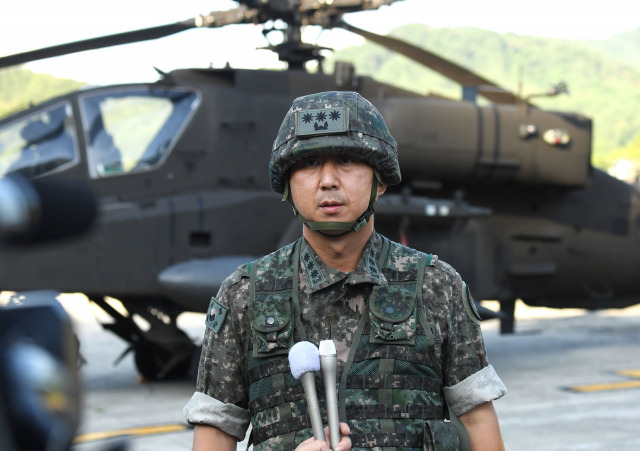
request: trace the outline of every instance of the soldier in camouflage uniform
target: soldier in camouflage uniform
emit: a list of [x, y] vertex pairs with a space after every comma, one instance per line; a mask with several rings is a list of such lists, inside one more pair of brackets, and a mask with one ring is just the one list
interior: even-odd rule
[[[343, 438], [335, 450], [362, 449], [385, 451], [480, 449], [504, 450], [493, 402], [507, 391], [486, 357], [479, 319], [468, 289], [455, 270], [437, 258], [390, 241], [373, 230], [373, 216], [378, 196], [401, 179], [395, 142], [376, 107], [354, 92], [327, 92], [297, 98], [283, 122], [273, 146], [270, 168], [272, 188], [293, 204], [294, 212], [304, 224], [301, 239], [259, 260], [243, 265], [227, 278], [209, 307], [196, 391], [185, 408], [186, 420], [195, 425], [194, 450], [232, 450], [251, 424], [254, 450], [328, 450], [324, 442], [306, 438], [312, 436], [302, 385], [292, 376], [286, 356], [294, 342], [333, 340], [337, 348], [339, 411]], [[326, 425], [324, 394], [317, 391]], [[317, 387], [323, 387], [318, 374]]]

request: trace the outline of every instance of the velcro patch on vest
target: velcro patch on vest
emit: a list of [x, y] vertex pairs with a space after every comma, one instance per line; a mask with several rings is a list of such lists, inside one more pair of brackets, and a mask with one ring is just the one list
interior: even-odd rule
[[318, 135], [337, 134], [344, 134], [348, 132], [348, 120], [347, 116], [348, 110], [343, 107], [336, 107], [332, 108], [296, 111], [296, 136], [301, 137], [309, 137]]
[[213, 330], [215, 333], [219, 333], [220, 329], [221, 329], [229, 309], [220, 305], [214, 297], [212, 297], [208, 310], [206, 320], [206, 326]]

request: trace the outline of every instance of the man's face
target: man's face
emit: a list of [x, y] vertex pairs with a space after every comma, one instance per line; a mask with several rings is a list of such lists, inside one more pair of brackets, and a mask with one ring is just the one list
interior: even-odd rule
[[[367, 164], [359, 160], [344, 156], [334, 155], [321, 155], [304, 160], [293, 167], [290, 177], [290, 187], [294, 205], [303, 217], [312, 222], [354, 222], [366, 211], [369, 203], [373, 178], [373, 169]], [[379, 185], [378, 194], [384, 193], [385, 185]]]

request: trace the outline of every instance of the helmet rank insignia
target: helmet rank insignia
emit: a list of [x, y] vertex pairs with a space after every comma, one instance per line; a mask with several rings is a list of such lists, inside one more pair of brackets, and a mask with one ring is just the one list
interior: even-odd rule
[[302, 110], [296, 112], [296, 136], [303, 137], [309, 137], [317, 135], [339, 134], [348, 132], [348, 110], [344, 107], [332, 107], [334, 108]]

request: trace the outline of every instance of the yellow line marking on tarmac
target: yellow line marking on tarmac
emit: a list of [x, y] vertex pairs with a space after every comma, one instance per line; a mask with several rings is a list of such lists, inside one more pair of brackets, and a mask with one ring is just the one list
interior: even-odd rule
[[[606, 391], [624, 389], [640, 388], [640, 380], [633, 380], [631, 381], [627, 381], [607, 383], [586, 385], [570, 387], [570, 390], [580, 392], [589, 392]], [[640, 370], [625, 370], [621, 371], [618, 371], [617, 374], [636, 379], [640, 379]]]
[[624, 371], [619, 371], [618, 374], [626, 376], [633, 378], [637, 378], [640, 379], [640, 370], [622, 370]]
[[167, 424], [169, 425], [150, 426], [124, 429], [101, 432], [97, 432], [89, 433], [78, 436], [74, 439], [74, 443], [83, 443], [125, 436], [135, 436], [150, 435], [183, 431], [191, 428], [190, 426], [183, 424]]

